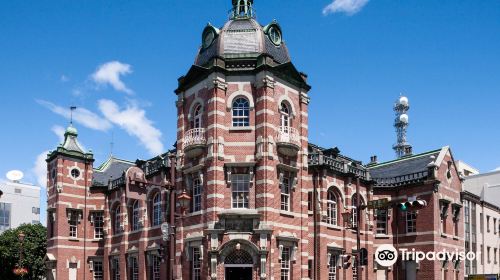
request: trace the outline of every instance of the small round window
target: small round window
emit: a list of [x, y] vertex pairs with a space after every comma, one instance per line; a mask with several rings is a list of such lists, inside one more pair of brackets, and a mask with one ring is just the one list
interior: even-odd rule
[[280, 45], [282, 41], [282, 37], [281, 32], [277, 26], [271, 26], [269, 30], [268, 35], [273, 44], [278, 45]]
[[80, 172], [79, 170], [75, 168], [76, 169], [72, 169], [71, 172], [71, 176], [76, 179], [77, 178], [80, 176]]

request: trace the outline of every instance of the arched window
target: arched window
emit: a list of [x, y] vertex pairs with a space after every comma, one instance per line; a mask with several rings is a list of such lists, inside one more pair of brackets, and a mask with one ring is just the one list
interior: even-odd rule
[[232, 108], [232, 121], [233, 127], [248, 127], [250, 124], [250, 110], [249, 101], [245, 98], [241, 97], [233, 101]]
[[161, 204], [161, 197], [160, 193], [156, 193], [153, 198], [153, 207], [152, 216], [153, 226], [157, 226], [161, 224], [162, 219]]
[[[359, 212], [357, 208], [358, 203], [357, 200], [357, 194], [355, 193], [352, 197], [351, 202], [352, 200], [352, 217], [351, 215], [352, 221], [352, 227], [357, 228], [358, 226], [358, 214]], [[363, 205], [363, 200], [362, 197], [359, 203], [361, 205]]]
[[337, 198], [333, 190], [329, 190], [327, 196], [327, 223], [336, 226], [338, 223], [338, 213], [337, 209], [338, 205]]
[[280, 116], [281, 120], [280, 125], [285, 129], [289, 127], [290, 125], [290, 111], [288, 105], [284, 102], [282, 102], [280, 108]]
[[121, 232], [121, 210], [119, 205], [117, 205], [114, 211], [114, 230], [115, 234]]
[[194, 112], [193, 110], [193, 115], [192, 128], [202, 128], [202, 107], [199, 103], [195, 108]]
[[140, 217], [139, 208], [139, 201], [136, 200], [133, 204], [132, 209], [132, 230], [135, 231], [139, 229], [140, 228], [139, 221]]
[[192, 199], [193, 203], [192, 207], [192, 211], [195, 212], [201, 211], [201, 200], [202, 186], [200, 178], [195, 178], [193, 181]]

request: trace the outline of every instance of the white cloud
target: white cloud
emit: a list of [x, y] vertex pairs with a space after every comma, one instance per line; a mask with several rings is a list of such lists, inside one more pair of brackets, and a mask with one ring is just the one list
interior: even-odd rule
[[358, 12], [367, 4], [369, 0], [334, 0], [334, 1], [323, 9], [323, 14], [326, 15], [333, 13], [345, 13], [349, 15], [352, 15]]
[[[112, 124], [107, 120], [102, 118], [96, 114], [84, 108], [77, 108], [73, 113], [73, 120], [86, 127], [96, 130], [102, 131], [106, 131], [112, 127]], [[36, 100], [39, 104], [47, 108], [53, 112], [66, 118], [66, 119], [70, 119], [71, 114], [71, 110], [69, 108], [65, 108], [54, 104], [50, 102], [42, 100]]]
[[57, 125], [53, 125], [55, 126], [52, 126], [51, 131], [54, 132], [59, 139], [59, 143], [63, 143], [64, 142], [64, 138], [65, 130], [62, 126]]
[[122, 63], [118, 61], [112, 61], [101, 65], [98, 68], [91, 76], [92, 80], [99, 86], [111, 85], [115, 90], [127, 93], [128, 94], [133, 94], [133, 91], [127, 87], [120, 77], [132, 73], [131, 65]]
[[70, 80], [68, 76], [67, 78], [67, 76], [63, 74], [62, 76], [61, 74], [60, 81], [64, 83], [69, 81]]
[[500, 171], [500, 167], [499, 167], [495, 169], [493, 170], [495, 171]]
[[134, 104], [129, 104], [124, 110], [120, 110], [119, 106], [114, 101], [103, 99], [98, 102], [99, 108], [103, 115], [111, 122], [117, 125], [126, 131], [130, 135], [135, 136], [148, 151], [153, 156], [162, 153], [164, 149], [161, 139], [162, 134], [158, 129], [153, 126], [153, 122], [146, 117], [146, 112]]
[[44, 151], [36, 157], [36, 159], [34, 163], [34, 167], [32, 168], [32, 172], [35, 176], [37, 181], [38, 186], [43, 187], [41, 188], [46, 188], [47, 180], [47, 165], [46, 161], [47, 155], [50, 151]]

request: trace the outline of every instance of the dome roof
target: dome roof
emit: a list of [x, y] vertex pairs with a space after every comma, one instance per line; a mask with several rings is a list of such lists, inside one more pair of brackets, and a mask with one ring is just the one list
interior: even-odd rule
[[266, 26], [261, 26], [253, 17], [247, 17], [243, 18], [234, 18], [228, 21], [220, 30], [208, 24], [203, 33], [202, 40], [203, 43], [195, 60], [195, 65], [203, 66], [209, 62], [212, 58], [221, 57], [225, 59], [230, 58], [243, 58], [256, 57], [265, 54], [273, 58], [277, 63], [282, 64], [290, 61], [288, 50], [285, 44], [282, 40], [281, 29], [278, 23], [274, 22]]

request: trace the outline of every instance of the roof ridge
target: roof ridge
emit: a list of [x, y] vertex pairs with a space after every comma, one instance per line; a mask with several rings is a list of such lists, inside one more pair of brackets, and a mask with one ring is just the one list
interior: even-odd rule
[[130, 161], [122, 159], [117, 158], [113, 156], [109, 156], [107, 160], [96, 168], [93, 169], [98, 172], [102, 172], [108, 168], [110, 164], [114, 161], [120, 162], [128, 164], [135, 165], [135, 162]]
[[444, 147], [438, 149], [429, 151], [414, 155], [401, 158], [385, 162], [377, 164], [378, 165], [369, 166], [368, 169], [372, 169], [384, 166], [389, 165], [394, 163], [403, 162], [407, 160], [413, 159], [421, 157], [435, 153], [441, 151]]

